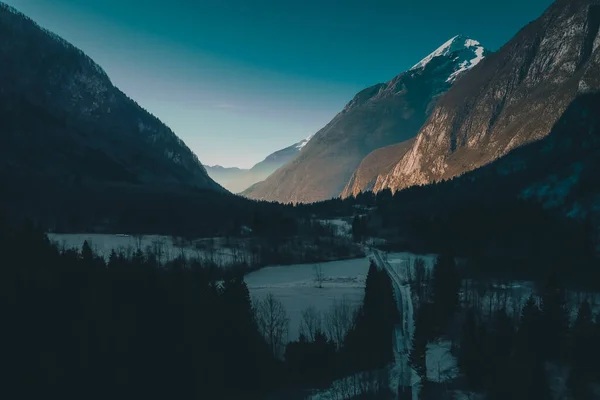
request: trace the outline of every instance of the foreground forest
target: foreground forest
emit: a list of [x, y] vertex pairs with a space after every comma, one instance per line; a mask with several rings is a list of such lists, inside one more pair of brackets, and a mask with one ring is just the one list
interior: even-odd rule
[[[465, 270], [459, 267], [451, 256], [443, 256], [438, 258], [432, 273], [428, 272], [418, 258], [410, 268], [409, 278], [416, 308], [415, 329], [409, 363], [420, 377], [422, 399], [453, 399], [457, 391], [486, 399], [533, 399], [537, 400], [566, 399], [595, 399], [600, 395], [600, 370], [597, 361], [600, 356], [600, 316], [597, 312], [597, 295], [592, 292], [578, 292], [577, 301], [569, 301], [561, 276], [552, 274], [523, 301], [510, 289], [518, 286], [518, 282], [506, 280], [491, 281], [484, 276], [465, 278]], [[427, 374], [428, 367], [425, 355], [427, 344], [440, 339], [451, 340], [452, 354], [456, 357], [460, 374], [456, 377], [437, 382], [429, 380]]]
[[398, 318], [389, 277], [372, 265], [367, 280], [364, 304], [355, 315], [346, 315], [349, 323], [336, 342], [318, 325], [313, 325], [300, 340], [289, 344], [282, 355], [275, 344], [275, 334], [265, 327], [275, 319], [276, 302], [253, 305], [241, 274], [235, 270], [216, 270], [200, 263], [181, 258], [161, 266], [156, 256], [139, 250], [130, 257], [113, 252], [108, 262], [94, 254], [87, 242], [81, 250], [60, 250], [48, 241], [44, 233], [30, 225], [15, 226], [3, 223], [0, 230], [0, 249], [3, 259], [0, 275], [0, 304], [3, 321], [0, 342], [3, 364], [9, 367], [4, 375], [5, 389], [24, 398], [47, 396], [67, 399], [94, 398], [262, 398], [287, 396], [308, 389], [325, 388], [335, 379], [357, 372], [383, 368], [393, 359], [392, 330]]

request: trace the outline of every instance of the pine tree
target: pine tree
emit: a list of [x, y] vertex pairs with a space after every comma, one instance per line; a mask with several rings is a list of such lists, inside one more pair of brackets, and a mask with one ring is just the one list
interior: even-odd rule
[[119, 262], [119, 258], [117, 254], [113, 248], [109, 257], [108, 267], [111, 268], [113, 268], [117, 266]]
[[432, 287], [433, 291], [433, 300], [436, 323], [436, 328], [439, 329], [443, 328], [453, 316], [459, 302], [460, 278], [457, 269], [454, 257], [446, 252], [439, 256], [434, 266]]
[[94, 257], [92, 249], [87, 240], [85, 240], [82, 246], [81, 255], [82, 260], [87, 263], [91, 263], [93, 261]]
[[514, 339], [514, 329], [513, 322], [507, 314], [505, 308], [495, 313], [489, 334], [485, 351], [488, 360], [486, 372], [487, 376], [488, 395], [488, 399], [499, 400], [510, 398], [510, 391], [512, 384], [512, 374], [511, 355], [513, 351]]
[[597, 361], [593, 350], [596, 345], [597, 338], [594, 337], [595, 331], [595, 327], [590, 306], [586, 299], [580, 306], [577, 317], [573, 327], [572, 344], [572, 367], [568, 381], [568, 385], [575, 399], [584, 399], [589, 398], [589, 383], [593, 378], [593, 372]]
[[412, 341], [412, 348], [409, 357], [409, 364], [420, 377], [422, 381], [425, 381], [427, 373], [426, 354], [429, 335], [429, 327], [428, 304], [422, 304], [419, 308], [416, 315], [415, 326]]
[[483, 385], [484, 361], [484, 356], [482, 342], [482, 329], [477, 323], [475, 311], [471, 308], [467, 312], [466, 318], [462, 328], [461, 334], [460, 347], [457, 361], [460, 369], [466, 376], [471, 387], [477, 389], [481, 389]]
[[537, 358], [541, 356], [540, 340], [543, 331], [542, 330], [540, 310], [533, 296], [530, 296], [523, 307], [521, 315], [515, 344], [517, 353], [522, 358]]
[[545, 357], [552, 360], [557, 360], [563, 357], [566, 351], [567, 339], [569, 328], [569, 313], [566, 300], [566, 296], [564, 288], [559, 285], [556, 275], [553, 275], [546, 284], [542, 295], [540, 304], [541, 320], [542, 327], [544, 334], [540, 339], [542, 340], [542, 347]]
[[511, 398], [518, 399], [550, 400], [551, 399], [549, 386], [544, 365], [543, 348], [540, 344], [540, 340], [543, 335], [541, 315], [540, 311], [533, 297], [530, 297], [524, 306], [520, 320], [519, 327], [516, 339], [515, 352], [512, 362], [514, 375], [512, 381], [513, 385]]

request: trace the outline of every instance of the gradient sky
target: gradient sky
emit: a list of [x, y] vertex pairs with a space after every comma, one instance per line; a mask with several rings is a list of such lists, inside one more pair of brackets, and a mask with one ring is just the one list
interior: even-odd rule
[[144, 0], [2, 0], [82, 49], [107, 71], [114, 84], [172, 128], [206, 165], [249, 167], [273, 151], [286, 147], [314, 133], [328, 122], [359, 90], [376, 83], [386, 81], [410, 67], [453, 36], [463, 34], [480, 41], [488, 50], [497, 50], [525, 24], [535, 19], [551, 4], [551, 0], [285, 0]]

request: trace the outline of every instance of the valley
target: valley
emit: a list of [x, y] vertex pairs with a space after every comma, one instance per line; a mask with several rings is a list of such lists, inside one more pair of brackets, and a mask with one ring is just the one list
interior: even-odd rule
[[[123, 0], [119, 12], [98, 1], [57, 3], [22, 4], [36, 19], [0, 1], [0, 317], [0, 350], [4, 390], [24, 398], [148, 399], [515, 400], [589, 400], [600, 396], [600, 0], [550, 0], [533, 15], [512, 4], [478, 4], [484, 22], [463, 19], [473, 10], [460, 0], [452, 14], [430, 4], [413, 17], [403, 1], [385, 8], [369, 4], [301, 4], [296, 11], [285, 4], [160, 4], [149, 1], [142, 10]], [[409, 26], [406, 15], [422, 28], [418, 34]], [[46, 26], [68, 33], [71, 44]], [[259, 159], [251, 168], [227, 168], [220, 165], [249, 165]]]

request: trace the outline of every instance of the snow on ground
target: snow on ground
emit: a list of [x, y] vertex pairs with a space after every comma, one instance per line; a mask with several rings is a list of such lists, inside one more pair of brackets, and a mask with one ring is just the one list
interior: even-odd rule
[[381, 384], [386, 384], [386, 379], [378, 374], [389, 374], [386, 370], [372, 372], [362, 372], [334, 381], [328, 390], [321, 391], [317, 391], [308, 397], [309, 400], [343, 400], [356, 398], [361, 395], [371, 393], [378, 393]]
[[[388, 263], [396, 270], [401, 274], [406, 275], [406, 268], [405, 266], [407, 262], [412, 266], [414, 262], [417, 258], [423, 259], [425, 263], [425, 267], [429, 270], [432, 270], [436, 260], [437, 255], [431, 254], [420, 255], [406, 252], [402, 252], [398, 253], [382, 253], [382, 255], [386, 261]], [[406, 276], [403, 277], [406, 279]]]
[[[272, 293], [274, 297], [282, 302], [290, 319], [288, 341], [298, 339], [302, 311], [310, 306], [314, 307], [323, 314], [329, 311], [335, 301], [340, 301], [345, 298], [352, 306], [357, 307], [361, 305], [363, 300], [366, 277], [370, 263], [367, 258], [356, 259], [328, 262], [317, 264], [304, 264], [284, 266], [267, 267], [246, 275], [244, 279], [253, 298], [258, 299]], [[320, 289], [315, 281], [315, 265], [320, 265], [324, 276], [324, 280]]]
[[[192, 242], [183, 242], [170, 236], [154, 235], [131, 235], [109, 234], [64, 234], [48, 233], [49, 239], [61, 248], [81, 250], [83, 244], [86, 240], [94, 252], [107, 260], [112, 250], [129, 254], [140, 249], [145, 252], [149, 250], [162, 252], [163, 262], [168, 262], [182, 255], [189, 259], [202, 259], [210, 256], [210, 248], [214, 248], [214, 259], [217, 264], [224, 265], [232, 263], [236, 258], [235, 252], [226, 246], [222, 238], [196, 240]], [[243, 252], [236, 257], [244, 256]]]
[[348, 220], [342, 219], [324, 219], [318, 221], [324, 225], [328, 225], [332, 226], [336, 228], [336, 233], [340, 236], [351, 237], [352, 233], [352, 224]]
[[430, 381], [437, 382], [443, 382], [457, 377], [459, 372], [456, 359], [451, 353], [451, 342], [448, 340], [441, 340], [427, 345], [426, 361], [427, 367], [427, 376]]

